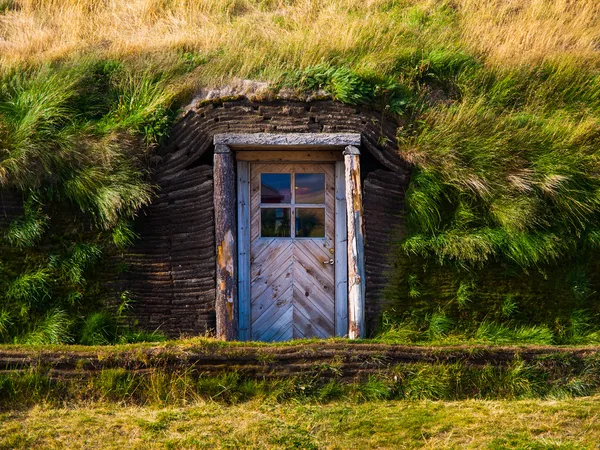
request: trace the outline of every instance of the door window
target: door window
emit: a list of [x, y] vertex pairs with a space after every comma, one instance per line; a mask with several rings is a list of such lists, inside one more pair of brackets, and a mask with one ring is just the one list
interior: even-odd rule
[[292, 173], [260, 173], [260, 196], [260, 216], [261, 220], [260, 233], [261, 237], [294, 238], [325, 238], [325, 194], [326, 186], [324, 173]]
[[291, 173], [263, 173], [261, 176], [261, 203], [266, 204], [274, 204], [291, 203]]

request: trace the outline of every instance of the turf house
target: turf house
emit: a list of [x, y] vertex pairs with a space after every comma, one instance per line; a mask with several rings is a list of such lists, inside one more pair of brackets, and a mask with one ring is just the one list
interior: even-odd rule
[[[303, 102], [285, 101], [257, 102], [243, 98], [232, 101], [214, 101], [190, 108], [174, 129], [160, 156], [155, 180], [164, 187], [144, 218], [139, 235], [149, 237], [140, 248], [132, 274], [132, 290], [141, 294], [148, 309], [140, 311], [146, 323], [167, 324], [177, 332], [200, 333], [212, 328], [229, 339], [280, 340], [304, 337], [365, 336], [368, 323], [374, 324], [381, 309], [380, 297], [388, 261], [389, 234], [400, 222], [408, 170], [390, 145], [398, 124], [373, 111], [327, 100]], [[164, 271], [164, 261], [171, 265]]]

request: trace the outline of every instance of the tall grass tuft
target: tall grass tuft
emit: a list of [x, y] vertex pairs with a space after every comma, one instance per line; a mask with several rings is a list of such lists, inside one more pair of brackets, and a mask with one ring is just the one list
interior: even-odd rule
[[33, 330], [24, 336], [23, 341], [26, 344], [38, 345], [51, 344], [65, 344], [73, 342], [72, 329], [73, 322], [66, 312], [59, 309], [51, 310], [41, 321], [33, 324]]
[[[0, 238], [1, 257], [0, 284], [4, 289], [0, 296], [6, 317], [2, 339], [32, 343], [67, 342], [81, 338], [91, 343], [101, 339], [102, 332], [90, 331], [89, 314], [106, 307], [107, 295], [94, 271], [105, 255], [132, 244], [136, 235], [127, 224], [153, 196], [153, 187], [148, 178], [148, 154], [164, 137], [173, 117], [173, 96], [167, 88], [160, 69], [139, 71], [120, 63], [85, 58], [79, 62], [4, 70], [0, 75], [0, 187], [20, 190], [25, 200], [23, 215], [12, 222]], [[123, 339], [144, 339], [144, 333], [123, 337], [131, 331], [121, 327], [118, 333], [112, 332], [103, 337], [107, 343]], [[105, 310], [102, 314], [117, 316], [118, 312]], [[18, 251], [26, 251], [26, 259], [19, 255]]]

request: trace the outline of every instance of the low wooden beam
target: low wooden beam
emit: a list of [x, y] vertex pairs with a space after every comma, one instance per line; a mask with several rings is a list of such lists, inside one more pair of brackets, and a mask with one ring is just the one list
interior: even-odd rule
[[344, 152], [346, 200], [348, 246], [348, 313], [349, 317], [348, 336], [351, 340], [365, 337], [365, 277], [364, 254], [364, 232], [362, 198], [362, 192], [360, 176], [360, 153], [357, 147], [347, 146]]
[[340, 151], [314, 150], [304, 150], [288, 151], [269, 150], [251, 151], [241, 150], [236, 152], [236, 159], [238, 162], [243, 161], [278, 162], [330, 162], [343, 160], [343, 156]]
[[214, 201], [216, 252], [216, 301], [215, 299], [217, 337], [226, 340], [232, 340], [236, 339], [237, 319], [237, 281], [236, 210], [236, 182], [233, 157], [231, 150], [227, 145], [216, 145], [214, 155]]

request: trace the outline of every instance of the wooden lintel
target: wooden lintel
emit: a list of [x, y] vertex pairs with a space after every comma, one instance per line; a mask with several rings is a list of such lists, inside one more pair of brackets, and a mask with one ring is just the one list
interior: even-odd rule
[[349, 338], [354, 339], [363, 338], [365, 334], [365, 280], [364, 253], [364, 229], [361, 182], [360, 177], [360, 153], [358, 149], [349, 145], [344, 152], [347, 223], [348, 275], [348, 314], [349, 318], [348, 331]]
[[318, 162], [339, 161], [343, 160], [343, 153], [340, 151], [328, 151], [313, 150], [291, 151], [278, 151], [274, 150], [268, 151], [236, 151], [236, 161], [258, 161], [281, 162]]
[[215, 223], [216, 253], [216, 297], [215, 301], [217, 337], [226, 340], [234, 340], [236, 336], [237, 308], [237, 278], [236, 217], [236, 181], [232, 151], [225, 145], [216, 145], [214, 155], [214, 201]]

